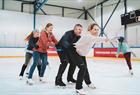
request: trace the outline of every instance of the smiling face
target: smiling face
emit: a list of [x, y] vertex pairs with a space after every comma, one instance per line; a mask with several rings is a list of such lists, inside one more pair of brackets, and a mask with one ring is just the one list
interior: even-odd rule
[[88, 30], [91, 34], [91, 35], [98, 36], [99, 34], [99, 29], [100, 31], [98, 24], [94, 23], [93, 23], [89, 25]]
[[78, 26], [77, 25], [74, 29], [74, 33], [78, 36], [80, 36], [82, 32], [82, 27]]
[[34, 32], [33, 34], [34, 38], [36, 38], [40, 36], [39, 32]]
[[92, 35], [97, 36], [99, 35], [99, 27], [96, 25], [94, 25], [92, 29], [89, 31]]
[[48, 23], [45, 28], [47, 33], [52, 33], [53, 28], [53, 24], [49, 23]]
[[53, 27], [54, 26], [50, 26], [46, 28], [46, 29], [48, 33], [52, 33]]

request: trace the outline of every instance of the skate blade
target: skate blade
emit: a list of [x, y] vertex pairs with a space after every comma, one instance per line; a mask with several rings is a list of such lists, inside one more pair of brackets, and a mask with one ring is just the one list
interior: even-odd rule
[[89, 87], [89, 88], [95, 90], [93, 89], [98, 89], [95, 87]]
[[42, 84], [48, 83], [45, 81], [38, 81]]
[[55, 87], [61, 89], [65, 89], [66, 87], [67, 86], [63, 86], [55, 85]]
[[76, 83], [71, 82], [67, 82], [67, 84], [71, 85], [75, 85]]
[[76, 95], [85, 95], [87, 94], [82, 94], [77, 91], [76, 90]]
[[27, 80], [26, 83], [27, 84], [31, 86], [33, 85], [33, 83], [29, 83]]

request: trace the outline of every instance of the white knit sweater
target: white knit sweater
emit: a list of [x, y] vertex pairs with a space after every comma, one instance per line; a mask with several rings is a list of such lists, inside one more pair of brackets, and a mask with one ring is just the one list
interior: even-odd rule
[[82, 36], [81, 37], [75, 44], [74, 42], [76, 50], [78, 54], [82, 56], [86, 56], [92, 47], [93, 47], [94, 43], [100, 43], [105, 41], [105, 38], [101, 37], [97, 37], [92, 35], [89, 33], [86, 34]]

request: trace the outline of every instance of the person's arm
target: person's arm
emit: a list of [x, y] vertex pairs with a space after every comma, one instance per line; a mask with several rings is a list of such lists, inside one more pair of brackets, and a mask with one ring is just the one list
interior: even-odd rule
[[58, 44], [58, 42], [54, 35], [53, 34], [51, 38], [53, 43]]
[[95, 43], [101, 43], [108, 42], [110, 40], [108, 38], [102, 37], [94, 37]]

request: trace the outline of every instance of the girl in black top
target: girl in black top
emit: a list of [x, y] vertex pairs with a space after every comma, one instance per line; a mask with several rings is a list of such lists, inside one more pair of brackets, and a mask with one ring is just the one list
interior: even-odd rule
[[[25, 58], [25, 62], [22, 66], [21, 71], [19, 75], [20, 78], [18, 79], [22, 80], [23, 78], [24, 72], [25, 70], [28, 66], [32, 57], [33, 49], [34, 48], [38, 48], [38, 45], [36, 44], [38, 40], [39, 36], [39, 31], [37, 30], [32, 31], [26, 38], [25, 41], [29, 42], [28, 43], [26, 50]], [[39, 75], [40, 74], [41, 64], [40, 63], [42, 62], [39, 62], [38, 67], [37, 65], [38, 71]], [[28, 73], [26, 73], [27, 75], [28, 77]]]

